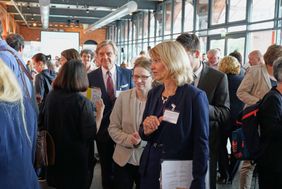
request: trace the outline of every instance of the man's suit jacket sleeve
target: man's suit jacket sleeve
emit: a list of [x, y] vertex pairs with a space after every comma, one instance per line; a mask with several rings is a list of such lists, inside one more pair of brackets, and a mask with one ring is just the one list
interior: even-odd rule
[[219, 80], [216, 87], [213, 101], [209, 106], [209, 117], [210, 121], [217, 121], [220, 125], [225, 122], [229, 119], [230, 107], [229, 91], [228, 86], [228, 80], [226, 75], [224, 74]]

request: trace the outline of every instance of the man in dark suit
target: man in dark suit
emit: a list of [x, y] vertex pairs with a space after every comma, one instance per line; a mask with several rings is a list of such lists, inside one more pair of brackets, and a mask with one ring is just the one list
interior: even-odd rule
[[97, 87], [101, 89], [103, 102], [104, 100], [105, 108], [104, 113], [100, 128], [97, 133], [97, 137], [96, 141], [100, 159], [102, 176], [102, 181], [103, 189], [113, 189], [113, 162], [112, 158], [114, 150], [114, 143], [109, 135], [108, 130], [109, 122], [110, 124], [109, 117], [113, 108], [115, 100], [119, 93], [121, 91], [129, 89], [133, 87], [132, 74], [131, 70], [125, 69], [114, 64], [116, 60], [118, 51], [116, 46], [113, 42], [109, 40], [105, 40], [98, 45], [96, 51], [96, 59], [101, 65], [101, 67], [88, 74], [88, 76], [90, 87]]
[[[227, 76], [223, 73], [212, 68], [201, 62], [200, 55], [201, 55], [200, 48], [200, 42], [198, 37], [194, 34], [184, 33], [178, 36], [176, 40], [183, 45], [191, 62], [194, 73], [195, 80], [194, 81], [194, 85], [206, 92], [208, 98], [209, 104], [209, 115], [210, 135], [209, 139], [210, 155], [210, 189], [216, 189], [217, 164], [219, 152], [220, 133], [220, 129], [229, 118], [230, 105], [228, 87], [228, 83]], [[225, 178], [226, 180], [229, 178]]]

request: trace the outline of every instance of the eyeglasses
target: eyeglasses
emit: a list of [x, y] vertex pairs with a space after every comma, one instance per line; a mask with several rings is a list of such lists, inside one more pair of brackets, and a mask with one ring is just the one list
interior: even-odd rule
[[134, 80], [138, 80], [139, 78], [143, 81], [147, 80], [147, 79], [152, 76], [148, 75], [150, 76], [142, 75], [134, 75], [132, 76]]

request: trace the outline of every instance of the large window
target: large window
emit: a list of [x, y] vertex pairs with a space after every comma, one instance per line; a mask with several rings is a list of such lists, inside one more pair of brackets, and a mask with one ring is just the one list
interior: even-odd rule
[[173, 21], [173, 25], [172, 30], [173, 28], [173, 33], [181, 33], [182, 29], [181, 27], [182, 27], [182, 0], [174, 0], [174, 6]]
[[275, 43], [274, 36], [275, 36], [275, 32], [271, 30], [267, 31], [254, 32], [250, 33], [250, 51], [255, 50], [260, 50], [263, 54], [267, 51], [266, 50], [271, 44]]
[[170, 39], [171, 30], [172, 26], [171, 28], [172, 24], [171, 26], [172, 14], [172, 2], [167, 2], [165, 5], [164, 18], [165, 19], [164, 22], [165, 27], [164, 28], [164, 39]]
[[117, 42], [119, 49], [123, 48], [124, 52], [119, 56], [121, 60], [125, 59], [129, 60], [137, 55], [142, 50], [146, 51], [148, 46], [152, 47], [166, 39], [174, 39], [182, 32], [191, 32], [197, 34], [202, 42], [201, 47], [202, 53], [211, 48], [220, 48], [223, 56], [237, 49], [243, 55], [243, 59], [246, 58], [249, 52], [256, 49], [261, 50], [263, 54], [269, 45], [276, 43], [282, 44], [282, 0], [164, 0], [162, 1], [150, 1], [150, 3], [155, 3], [156, 10], [144, 10], [133, 14], [130, 20], [120, 20], [108, 27], [107, 37]]
[[265, 20], [272, 19], [274, 18], [275, 0], [253, 0], [252, 6], [251, 17], [251, 21], [253, 22]]
[[246, 5], [247, 1], [245, 0], [230, 0], [229, 16], [229, 20], [227, 21], [232, 22], [236, 21], [245, 20], [246, 18]]
[[185, 3], [185, 9], [184, 24], [184, 31], [193, 31], [194, 15], [194, 11], [193, 0], [186, 0]]
[[200, 30], [207, 29], [208, 27], [208, 0], [202, 0], [200, 1], [195, 1], [197, 2], [196, 9], [196, 30]]
[[211, 10], [212, 8], [211, 15], [211, 24], [213, 25], [217, 24], [221, 24], [225, 23], [226, 11], [226, 5], [225, 0], [212, 0], [212, 5]]

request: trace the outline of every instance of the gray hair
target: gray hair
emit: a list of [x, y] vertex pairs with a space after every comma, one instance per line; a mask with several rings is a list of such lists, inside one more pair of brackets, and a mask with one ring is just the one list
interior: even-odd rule
[[113, 41], [109, 40], [105, 40], [103, 41], [97, 45], [96, 52], [96, 54], [98, 54], [100, 49], [106, 46], [106, 45], [110, 45], [113, 49], [114, 54], [117, 56], [118, 54], [118, 49], [116, 45]]
[[273, 64], [273, 74], [278, 83], [281, 83], [282, 81], [282, 57], [281, 57], [277, 59], [276, 59]]

